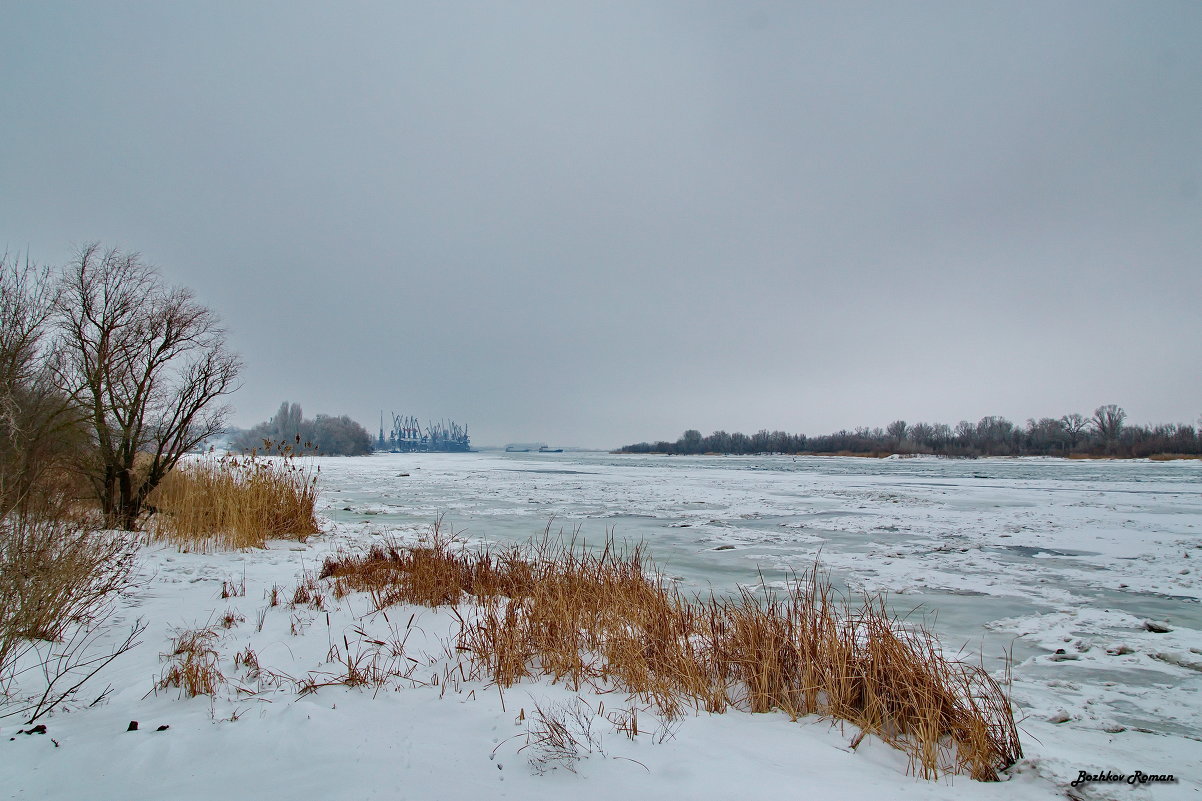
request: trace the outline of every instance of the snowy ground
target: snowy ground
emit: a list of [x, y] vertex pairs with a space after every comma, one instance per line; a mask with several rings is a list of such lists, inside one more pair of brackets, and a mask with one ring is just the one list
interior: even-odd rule
[[[0, 719], [0, 795], [16, 798], [396, 798], [613, 797], [624, 792], [714, 799], [804, 791], [840, 798], [1167, 798], [1198, 798], [1202, 775], [1202, 579], [1202, 464], [1082, 463], [1047, 460], [892, 460], [757, 458], [676, 458], [482, 453], [467, 455], [393, 455], [320, 461], [327, 533], [303, 545], [276, 541], [268, 551], [200, 556], [146, 547], [140, 588], [123, 601], [116, 624], [147, 621], [141, 645], [111, 665], [68, 710], [44, 719], [46, 734], [20, 735], [21, 721]], [[294, 607], [267, 603], [273, 585], [291, 588], [332, 549], [392, 533], [415, 538], [444, 512], [447, 523], [471, 539], [526, 539], [548, 525], [596, 542], [607, 533], [647, 543], [659, 567], [690, 589], [725, 592], [807, 568], [818, 554], [837, 581], [853, 590], [888, 591], [896, 609], [925, 618], [952, 651], [963, 648], [1000, 672], [1002, 650], [1013, 652], [1013, 691], [1028, 753], [1006, 782], [987, 786], [961, 777], [930, 783], [910, 777], [904, 756], [877, 742], [849, 749], [852, 732], [818, 719], [794, 723], [779, 715], [697, 715], [669, 725], [640, 710], [638, 738], [618, 730], [636, 704], [623, 697], [573, 693], [562, 687], [527, 683], [504, 692], [455, 677], [443, 647], [455, 620], [448, 612], [405, 607], [374, 615], [363, 596]], [[214, 626], [225, 684], [215, 696], [181, 700], [177, 689], [154, 689], [177, 631]], [[380, 691], [329, 686], [301, 696], [297, 683], [332, 681], [349, 652], [353, 661], [402, 666], [409, 676]], [[581, 759], [552, 759], [529, 740], [536, 704], [574, 721]], [[1176, 775], [1174, 784], [1069, 783], [1082, 771]], [[248, 646], [258, 655], [259, 673], [234, 661]], [[220, 598], [225, 581], [246, 585], [245, 595]], [[1166, 634], [1146, 630], [1148, 619], [1168, 624]], [[101, 703], [87, 706], [109, 683], [113, 689]], [[404, 642], [403, 652], [369, 644]]]

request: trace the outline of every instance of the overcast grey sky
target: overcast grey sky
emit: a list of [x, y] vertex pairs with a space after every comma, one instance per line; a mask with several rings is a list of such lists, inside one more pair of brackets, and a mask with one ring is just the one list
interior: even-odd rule
[[221, 314], [246, 364], [233, 422], [245, 426], [267, 417], [287, 398], [307, 412], [348, 413], [375, 432], [380, 409], [467, 422], [478, 445], [527, 440], [604, 447], [677, 435], [685, 428], [820, 433], [901, 419], [952, 422], [998, 413], [1019, 421], [1120, 403], [1136, 422], [1196, 422], [1202, 400], [1202, 2], [565, 2], [19, 2], [0, 0], [5, 35], [0, 60], [0, 247], [59, 265], [90, 239], [136, 251]]

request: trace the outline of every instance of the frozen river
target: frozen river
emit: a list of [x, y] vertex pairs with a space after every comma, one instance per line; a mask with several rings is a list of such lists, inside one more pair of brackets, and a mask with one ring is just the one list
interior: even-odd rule
[[[445, 523], [470, 539], [524, 541], [548, 527], [597, 543], [610, 531], [619, 539], [646, 542], [658, 567], [689, 590], [724, 593], [762, 582], [780, 587], [791, 572], [803, 572], [818, 558], [838, 585], [856, 592], [887, 593], [894, 610], [924, 621], [941, 635], [946, 648], [1000, 670], [1007, 651], [1014, 657], [1014, 698], [1034, 722], [1067, 716], [1066, 725], [1105, 732], [1144, 728], [1167, 736], [1202, 737], [1202, 464], [1028, 459], [945, 460], [930, 458], [877, 460], [848, 458], [623, 456], [599, 453], [523, 454], [486, 452], [470, 454], [388, 454], [361, 458], [320, 460], [323, 513], [337, 523], [340, 536], [370, 538], [390, 531], [416, 535], [443, 514]], [[1166, 623], [1169, 633], [1147, 631], [1145, 619]]]
[[[796, 793], [798, 786], [840, 799], [921, 798], [963, 801], [1196, 799], [1202, 776], [1202, 463], [750, 457], [670, 457], [482, 452], [318, 459], [324, 534], [306, 541], [275, 540], [264, 550], [183, 552], [162, 543], [140, 548], [141, 578], [118, 602], [98, 646], [117, 644], [136, 620], [145, 624], [140, 644], [105, 668], [100, 682], [45, 720], [49, 736], [24, 736], [12, 719], [0, 736], [0, 786], [29, 798], [363, 797], [367, 788], [390, 798], [610, 798], [623, 795], [682, 795], [700, 799]], [[439, 518], [469, 541], [522, 542], [550, 530], [597, 545], [608, 536], [645, 543], [659, 570], [688, 593], [729, 593], [777, 585], [819, 562], [844, 592], [886, 594], [895, 613], [933, 628], [949, 653], [984, 665], [1010, 688], [1025, 754], [998, 784], [971, 782], [960, 776], [918, 783], [904, 754], [819, 716], [695, 713], [671, 723], [638, 698], [530, 678], [510, 688], [467, 679], [453, 645], [463, 622], [457, 611], [410, 606], [379, 614], [362, 593], [298, 601], [295, 592], [331, 552], [384, 537], [417, 538]], [[531, 714], [542, 708], [580, 710], [591, 733], [579, 767], [541, 776], [528, 756], [540, 743]], [[201, 634], [219, 680], [211, 695], [189, 698], [164, 682], [188, 633]], [[1102, 781], [1072, 786], [1083, 773], [1174, 775], [1174, 781], [1141, 787]], [[346, 686], [352, 664], [386, 672], [381, 686]], [[616, 727], [624, 708], [640, 712], [637, 738]]]

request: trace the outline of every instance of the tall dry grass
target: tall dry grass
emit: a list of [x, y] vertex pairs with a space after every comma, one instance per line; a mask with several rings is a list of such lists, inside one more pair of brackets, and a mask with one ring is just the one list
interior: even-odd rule
[[737, 598], [686, 598], [654, 571], [642, 547], [624, 547], [609, 539], [596, 551], [546, 536], [527, 546], [473, 552], [458, 546], [436, 526], [429, 541], [414, 547], [388, 541], [358, 553], [345, 552], [325, 559], [319, 577], [330, 582], [336, 598], [354, 590], [369, 593], [377, 609], [401, 603], [455, 607], [470, 600], [474, 610], [461, 616], [456, 648], [470, 666], [470, 676], [508, 687], [527, 677], [548, 676], [573, 688], [622, 689], [672, 719], [693, 708], [720, 713], [732, 706], [756, 713], [778, 709], [794, 717], [816, 713], [849, 722], [909, 754], [916, 774], [932, 779], [943, 773], [965, 773], [978, 780], [998, 780], [1000, 772], [1021, 757], [1021, 748], [1007, 693], [981, 666], [947, 657], [930, 631], [893, 620], [881, 598], [866, 598], [859, 606], [837, 595], [817, 568], [790, 582], [784, 591], [746, 590]]
[[317, 480], [316, 469], [285, 450], [279, 457], [258, 455], [206, 457], [178, 465], [149, 496], [148, 502], [155, 511], [148, 526], [151, 538], [172, 543], [184, 551], [206, 552], [217, 549], [265, 548], [268, 539], [285, 538], [304, 540], [320, 531], [316, 518]]
[[199, 629], [180, 630], [173, 639], [170, 653], [162, 654], [161, 658], [168, 663], [156, 685], [155, 690], [164, 690], [174, 687], [179, 688], [181, 697], [191, 698], [200, 695], [213, 695], [226, 680], [219, 668], [220, 658], [215, 646], [220, 637], [213, 627]]

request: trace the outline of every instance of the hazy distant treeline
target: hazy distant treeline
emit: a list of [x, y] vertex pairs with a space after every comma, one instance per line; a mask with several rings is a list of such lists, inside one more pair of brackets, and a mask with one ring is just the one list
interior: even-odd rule
[[352, 456], [372, 453], [372, 438], [362, 426], [345, 415], [335, 416], [319, 414], [313, 419], [304, 419], [301, 407], [297, 404], [284, 401], [274, 417], [247, 430], [236, 432], [230, 442], [231, 449], [245, 451], [256, 449], [263, 450], [265, 440], [275, 443], [283, 442], [293, 447], [296, 452]]
[[624, 453], [702, 454], [707, 453], [740, 454], [776, 453], [795, 454], [850, 454], [854, 455], [925, 454], [961, 457], [992, 456], [1106, 456], [1122, 458], [1143, 458], [1160, 454], [1202, 455], [1202, 433], [1190, 424], [1135, 425], [1126, 423], [1126, 411], [1114, 404], [1098, 407], [1090, 418], [1076, 412], [1057, 418], [1029, 419], [1025, 425], [1018, 425], [1003, 417], [987, 416], [974, 423], [964, 420], [955, 425], [895, 421], [884, 428], [861, 428], [818, 436], [762, 430], [753, 435], [717, 431], [705, 437], [698, 430], [688, 430], [674, 442], [639, 443], [618, 449]]

